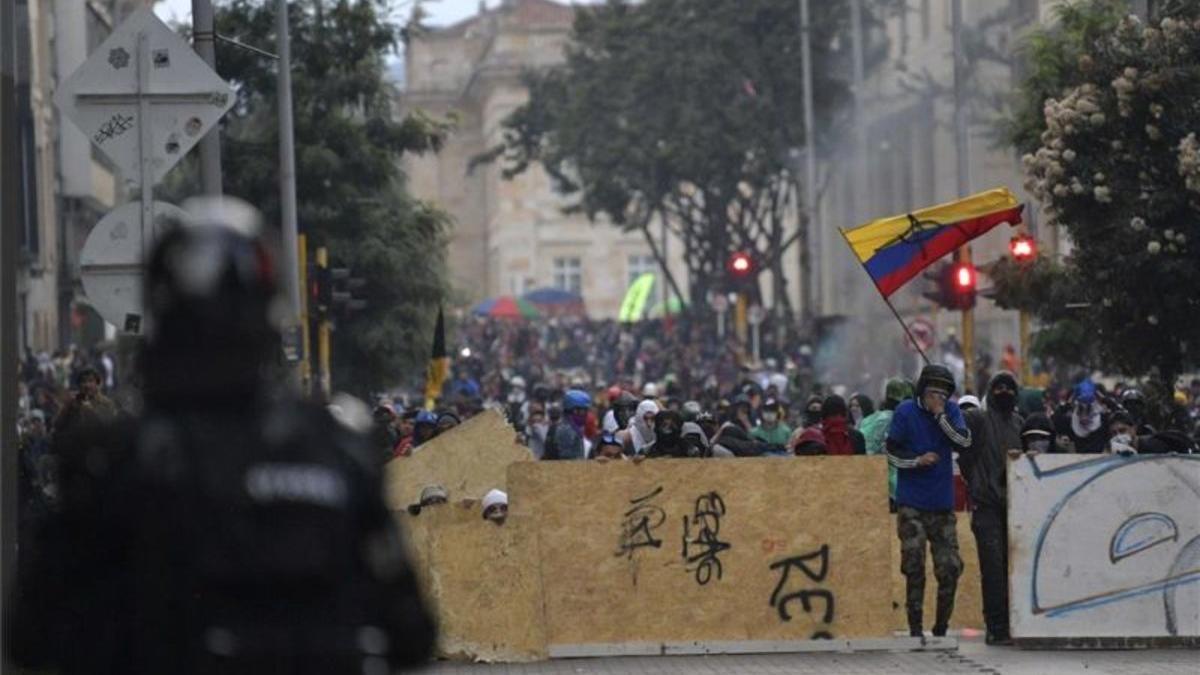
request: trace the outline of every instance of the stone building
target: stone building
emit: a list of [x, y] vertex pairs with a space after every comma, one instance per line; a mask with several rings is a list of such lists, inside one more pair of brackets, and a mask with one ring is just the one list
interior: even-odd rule
[[[451, 215], [455, 222], [449, 252], [449, 265], [453, 283], [469, 303], [499, 295], [518, 295], [542, 286], [558, 287], [580, 293], [593, 317], [615, 317], [630, 281], [642, 273], [659, 271], [645, 237], [639, 233], [624, 233], [604, 222], [591, 223], [583, 216], [562, 213], [569, 201], [554, 192], [547, 175], [537, 166], [511, 180], [503, 179], [501, 162], [468, 169], [471, 158], [502, 142], [502, 120], [528, 98], [520, 77], [525, 70], [560, 64], [575, 12], [573, 7], [548, 0], [506, 0], [492, 10], [482, 6], [478, 14], [450, 27], [423, 30], [409, 39], [406, 48], [405, 88], [399, 104], [404, 111], [420, 109], [434, 116], [456, 115], [459, 126], [439, 154], [405, 159], [410, 188], [414, 195], [437, 204]], [[686, 287], [678, 242], [666, 242], [672, 273]]]

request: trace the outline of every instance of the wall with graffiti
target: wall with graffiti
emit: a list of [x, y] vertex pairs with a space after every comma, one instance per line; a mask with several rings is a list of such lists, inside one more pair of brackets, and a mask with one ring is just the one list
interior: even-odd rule
[[1016, 460], [1009, 469], [1012, 628], [1015, 638], [1200, 637], [1200, 455], [1091, 456], [1083, 455], [1052, 455]]

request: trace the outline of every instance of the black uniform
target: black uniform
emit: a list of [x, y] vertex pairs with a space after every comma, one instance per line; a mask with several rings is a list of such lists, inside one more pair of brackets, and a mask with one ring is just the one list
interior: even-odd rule
[[281, 351], [270, 309], [276, 290], [269, 253], [244, 222], [238, 228], [215, 217], [169, 231], [159, 241], [148, 265], [146, 297], [153, 329], [141, 352], [146, 410], [138, 419], [74, 425], [55, 438], [61, 505], [20, 549], [18, 586], [8, 622], [10, 655], [20, 666], [53, 667], [62, 675], [82, 673], [160, 674], [385, 673], [430, 657], [435, 629], [420, 600], [398, 531], [384, 502], [379, 464], [367, 438], [343, 428], [320, 406], [276, 397], [263, 370]]
[[339, 673], [382, 672], [429, 658], [434, 628], [421, 603], [395, 526], [383, 502], [379, 473], [366, 440], [344, 430], [322, 409], [291, 402], [262, 409], [231, 409], [148, 415], [140, 422], [100, 429], [82, 429], [60, 446], [62, 507], [40, 531], [34, 545], [23, 549], [13, 656], [24, 665], [58, 665], [62, 673]]

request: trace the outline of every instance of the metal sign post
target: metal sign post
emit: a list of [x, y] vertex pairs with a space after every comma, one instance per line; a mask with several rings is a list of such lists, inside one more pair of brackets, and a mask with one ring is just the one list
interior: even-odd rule
[[751, 333], [752, 352], [753, 360], [756, 364], [760, 362], [760, 326], [765, 318], [765, 311], [760, 305], [752, 305], [747, 312], [747, 319], [750, 325]]

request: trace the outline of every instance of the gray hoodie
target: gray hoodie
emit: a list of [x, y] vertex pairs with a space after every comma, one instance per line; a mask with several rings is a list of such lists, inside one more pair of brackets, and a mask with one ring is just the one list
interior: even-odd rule
[[966, 418], [972, 441], [971, 445], [960, 452], [959, 465], [971, 499], [976, 507], [1005, 510], [1007, 505], [1006, 466], [1008, 449], [1022, 449], [1020, 433], [1024, 421], [1016, 410], [1006, 413], [1000, 411], [994, 403], [992, 391], [997, 382], [1005, 381], [1019, 394], [1019, 387], [1014, 376], [1006, 371], [999, 371], [989, 381], [985, 399], [985, 408], [967, 411]]

